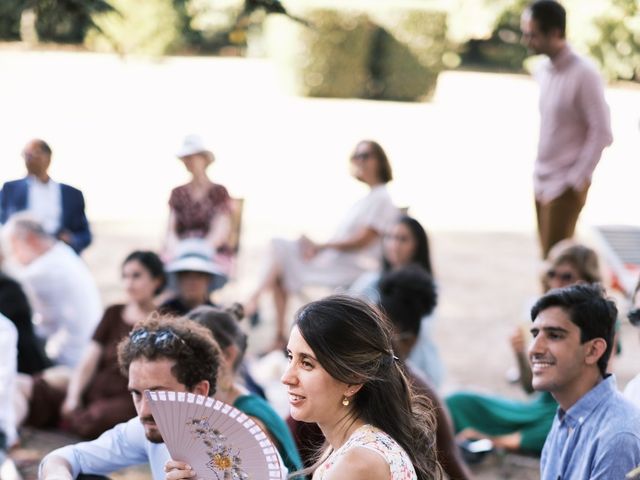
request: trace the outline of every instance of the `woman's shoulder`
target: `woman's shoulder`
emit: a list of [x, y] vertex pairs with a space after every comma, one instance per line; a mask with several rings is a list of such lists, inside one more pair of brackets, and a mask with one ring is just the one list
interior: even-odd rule
[[399, 478], [413, 478], [414, 472], [411, 462], [407, 454], [401, 446], [389, 435], [385, 432], [372, 425], [364, 425], [354, 433], [345, 445], [348, 454], [364, 456], [366, 451], [368, 451], [366, 458], [377, 458], [376, 462], [381, 462], [385, 464], [390, 468], [392, 480]]
[[390, 474], [390, 465], [382, 456], [368, 448], [357, 448], [363, 445], [355, 445], [345, 452], [341, 457], [333, 466], [325, 479], [330, 480], [342, 478], [348, 478], [352, 480], [388, 480], [393, 478]]

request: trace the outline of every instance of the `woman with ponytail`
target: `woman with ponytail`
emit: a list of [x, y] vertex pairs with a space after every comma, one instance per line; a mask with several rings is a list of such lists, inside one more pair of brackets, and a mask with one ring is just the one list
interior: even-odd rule
[[317, 423], [327, 440], [327, 445], [315, 465], [302, 473], [313, 473], [313, 480], [325, 480], [347, 478], [351, 480], [428, 480], [442, 478], [442, 471], [436, 457], [434, 412], [430, 402], [424, 397], [415, 395], [392, 348], [390, 324], [377, 309], [360, 300], [344, 296], [332, 296], [306, 305], [298, 312], [287, 346], [289, 365], [282, 379], [288, 390], [291, 416], [298, 421]]

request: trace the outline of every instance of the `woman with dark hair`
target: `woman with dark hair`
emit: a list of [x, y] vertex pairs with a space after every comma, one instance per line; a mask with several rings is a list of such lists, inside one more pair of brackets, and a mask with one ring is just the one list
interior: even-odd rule
[[[383, 249], [382, 270], [375, 272], [369, 272], [362, 275], [349, 289], [350, 294], [362, 296], [375, 303], [380, 301], [379, 281], [383, 275], [389, 272], [399, 270], [411, 265], [421, 269], [433, 279], [433, 270], [430, 255], [429, 241], [425, 230], [417, 220], [409, 216], [403, 216], [390, 228], [383, 240]], [[429, 314], [425, 314], [420, 331], [419, 337], [415, 343], [407, 360], [422, 373], [437, 387], [441, 385], [444, 375], [444, 367], [431, 333], [435, 318], [431, 313], [432, 308]]]
[[392, 172], [387, 156], [379, 144], [370, 140], [364, 140], [358, 143], [351, 157], [351, 169], [353, 177], [369, 186], [368, 194], [351, 207], [334, 235], [328, 242], [322, 243], [315, 242], [304, 236], [295, 241], [276, 239], [272, 241], [271, 261], [263, 278], [245, 305], [247, 314], [251, 316], [256, 312], [261, 294], [269, 289], [273, 292], [276, 314], [276, 335], [272, 349], [280, 349], [285, 346], [287, 327], [285, 320], [287, 302], [290, 295], [298, 292], [306, 285], [318, 285], [333, 288], [347, 288], [364, 272], [379, 268], [381, 253], [381, 239], [398, 215], [385, 185], [392, 179]]
[[253, 418], [267, 434], [276, 446], [288, 470], [295, 471], [302, 468], [302, 463], [293, 438], [286, 424], [266, 400], [250, 392], [239, 380], [238, 372], [243, 364], [243, 360], [247, 345], [247, 336], [238, 324], [243, 315], [241, 306], [235, 304], [230, 310], [223, 310], [208, 306], [201, 306], [191, 311], [187, 317], [209, 329], [220, 347], [222, 354], [215, 397], [219, 400], [231, 405], [242, 411]]
[[327, 447], [315, 465], [309, 468], [315, 480], [341, 478], [375, 480], [442, 479], [442, 470], [437, 460], [435, 441], [435, 419], [432, 406], [426, 398], [415, 394], [392, 348], [390, 325], [377, 309], [360, 300], [344, 296], [331, 296], [304, 306], [297, 314], [287, 347], [289, 365], [281, 380], [288, 388], [291, 416], [298, 421], [317, 423], [327, 440]]
[[[384, 274], [379, 283], [380, 293], [380, 307], [387, 316], [393, 326], [393, 348], [401, 362], [405, 362], [419, 338], [423, 317], [435, 309], [437, 296], [435, 286], [431, 277], [424, 269], [413, 264], [403, 268], [392, 270]], [[427, 379], [409, 363], [405, 363], [406, 373], [414, 389], [429, 398], [434, 407], [437, 421], [436, 440], [439, 460], [449, 479], [454, 480], [472, 478], [462, 459], [457, 445], [454, 440], [454, 433], [446, 406]]]
[[154, 298], [161, 292], [165, 285], [164, 265], [155, 253], [148, 251], [135, 251], [127, 256], [122, 266], [122, 278], [129, 301], [125, 304], [116, 304], [107, 308], [80, 362], [73, 372], [66, 391], [47, 382], [44, 377], [36, 377], [27, 391], [29, 406], [25, 424], [41, 428], [60, 427], [83, 438], [92, 439], [119, 423], [130, 419], [136, 414], [128, 389], [127, 380], [121, 375], [117, 360], [117, 344], [126, 336], [137, 322], [144, 320], [155, 310]]

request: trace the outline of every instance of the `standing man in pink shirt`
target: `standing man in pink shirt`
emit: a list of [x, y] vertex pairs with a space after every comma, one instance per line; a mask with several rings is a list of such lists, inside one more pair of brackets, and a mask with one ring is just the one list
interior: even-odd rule
[[552, 246], [559, 241], [573, 236], [577, 220], [586, 199], [592, 175], [604, 148], [612, 143], [609, 109], [605, 101], [603, 83], [599, 73], [592, 63], [575, 53], [568, 44], [565, 37], [566, 23], [566, 11], [556, 0], [536, 0], [522, 14], [521, 25], [523, 42], [534, 54], [545, 54], [548, 58], [534, 75], [540, 86], [540, 134], [537, 157], [534, 170], [534, 187], [538, 229], [543, 259], [547, 255]]

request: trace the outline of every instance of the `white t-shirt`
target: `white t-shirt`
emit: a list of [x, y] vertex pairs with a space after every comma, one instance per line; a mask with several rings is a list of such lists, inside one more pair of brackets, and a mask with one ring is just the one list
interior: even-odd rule
[[34, 313], [34, 323], [37, 334], [46, 340], [46, 354], [58, 364], [73, 367], [78, 363], [102, 315], [102, 307], [98, 290], [90, 271], [82, 259], [67, 245], [62, 242], [56, 242], [52, 248], [24, 268], [17, 272], [30, 298]]
[[7, 437], [7, 447], [13, 444], [17, 437], [15, 426], [15, 421], [13, 403], [13, 397], [15, 386], [15, 381], [17, 374], [17, 349], [18, 333], [13, 323], [4, 315], [0, 314], [0, 429], [4, 432]]

